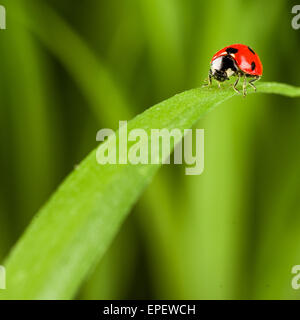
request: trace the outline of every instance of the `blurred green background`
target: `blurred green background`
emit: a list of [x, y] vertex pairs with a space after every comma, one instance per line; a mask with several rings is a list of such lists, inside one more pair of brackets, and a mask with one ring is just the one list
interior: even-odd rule
[[[0, 4], [5, 6], [7, 11], [7, 29], [0, 32], [0, 57], [1, 65], [0, 88], [1, 187], [0, 206], [0, 264], [34, 215], [63, 179], [90, 150], [96, 147], [96, 132], [103, 127], [117, 128], [119, 120], [127, 120], [154, 104], [184, 90], [200, 86], [207, 75], [210, 59], [215, 52], [227, 45], [240, 42], [249, 45], [259, 54], [264, 66], [263, 81], [278, 81], [300, 86], [300, 31], [293, 30], [291, 26], [293, 1], [279, 0], [270, 1], [128, 0], [101, 1], [97, 0], [74, 1], [68, 0], [2, 0]], [[298, 299], [300, 292], [291, 288], [291, 267], [300, 263], [300, 100], [255, 94], [244, 99], [237, 97], [210, 113], [197, 127], [205, 129], [205, 172], [200, 176], [184, 176], [184, 166], [164, 166], [138, 203], [104, 258], [83, 285], [75, 299], [163, 298], [168, 299]]]

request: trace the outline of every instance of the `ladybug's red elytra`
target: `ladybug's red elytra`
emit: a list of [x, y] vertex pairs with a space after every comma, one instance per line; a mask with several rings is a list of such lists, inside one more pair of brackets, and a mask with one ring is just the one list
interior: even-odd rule
[[[256, 92], [256, 88], [254, 82], [260, 79], [262, 75], [263, 71], [263, 67], [259, 57], [250, 47], [242, 44], [234, 44], [224, 48], [216, 53], [213, 57], [211, 61], [209, 74], [208, 79], [209, 85], [212, 84], [212, 77], [219, 82], [219, 83], [229, 79], [229, 77], [233, 76], [237, 76], [237, 79], [233, 85], [234, 90], [239, 93], [241, 92], [237, 89], [237, 85], [241, 77], [243, 77], [243, 95], [246, 96], [246, 88], [247, 84], [253, 87]], [[251, 79], [247, 82], [247, 78]]]

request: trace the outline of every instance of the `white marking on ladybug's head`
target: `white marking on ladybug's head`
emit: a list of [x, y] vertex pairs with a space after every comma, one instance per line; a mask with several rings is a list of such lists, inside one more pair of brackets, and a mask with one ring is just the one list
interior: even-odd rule
[[235, 58], [235, 54], [231, 53], [230, 55], [234, 58]]
[[229, 77], [233, 75], [234, 74], [236, 73], [230, 68], [229, 67], [226, 71], [227, 77]]
[[212, 61], [211, 65], [211, 69], [212, 71], [216, 70], [220, 70], [222, 67], [222, 62], [223, 58], [222, 57], [218, 57]]

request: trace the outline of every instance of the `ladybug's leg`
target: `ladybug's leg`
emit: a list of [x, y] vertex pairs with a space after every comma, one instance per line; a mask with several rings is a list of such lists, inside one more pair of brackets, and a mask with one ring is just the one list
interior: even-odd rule
[[240, 79], [240, 75], [238, 72], [237, 77], [237, 79], [233, 85], [233, 89], [239, 94], [240, 94], [240, 92], [237, 88], [237, 84], [238, 84]]
[[260, 78], [261, 77], [257, 76], [255, 78], [249, 81], [249, 85], [254, 88], [255, 93], [256, 91], [257, 90], [255, 84], [254, 86], [254, 82], [258, 81]]
[[208, 77], [208, 85], [212, 85], [212, 79], [211, 72], [210, 70]]
[[204, 83], [202, 87], [208, 86], [212, 85], [212, 79], [211, 70], [208, 75], [208, 78], [204, 80], [208, 82], [206, 83]]
[[243, 86], [243, 96], [245, 97], [247, 93], [246, 90], [247, 83], [246, 79], [246, 75], [244, 75]]

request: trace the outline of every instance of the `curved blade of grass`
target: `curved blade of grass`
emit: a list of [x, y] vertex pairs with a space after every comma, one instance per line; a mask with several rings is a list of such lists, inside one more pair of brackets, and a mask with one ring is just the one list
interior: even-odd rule
[[[107, 249], [125, 217], [145, 187], [158, 169], [160, 165], [110, 165], [100, 166], [96, 161], [96, 149], [87, 156], [76, 170], [72, 172], [38, 214], [12, 251], [5, 264], [7, 271], [7, 290], [0, 293], [0, 299], [67, 299], [72, 298], [79, 286], [93, 266], [97, 263]], [[149, 133], [152, 128], [182, 129], [189, 128], [200, 118], [217, 105], [237, 94], [230, 88], [221, 90], [214, 88], [194, 89], [184, 92], [154, 106], [128, 123], [128, 130], [136, 128], [143, 128]], [[287, 85], [275, 83], [259, 83], [258, 88], [259, 92], [276, 93], [292, 97], [300, 96], [300, 89]]]
[[[100, 59], [92, 50], [77, 32], [49, 5], [35, 1], [20, 0], [14, 3], [14, 13], [18, 9], [22, 14], [20, 21], [24, 27], [30, 30], [38, 38], [48, 51], [52, 53], [62, 64], [70, 74], [78, 85], [78, 87], [87, 99], [87, 107], [91, 110], [98, 120], [100, 124], [113, 128], [117, 125], [116, 118], [123, 119], [128, 119], [132, 118], [132, 109], [135, 109], [135, 103], [126, 95], [120, 83], [115, 79], [109, 66]], [[150, 192], [146, 194], [142, 201], [146, 201], [149, 211], [153, 212], [154, 199], [160, 194], [165, 202], [172, 202], [172, 198], [169, 190], [165, 189], [164, 196], [161, 192], [158, 194], [155, 187], [154, 192]], [[126, 60], [126, 69], [130, 68], [130, 63], [125, 56], [121, 63]], [[128, 48], [128, 39], [119, 35], [118, 38], [125, 42]], [[126, 29], [128, 26], [128, 12], [123, 12], [126, 19]], [[166, 180], [159, 183], [161, 188], [169, 182]], [[136, 59], [133, 54], [129, 59]], [[84, 61], [84, 65], [77, 62]], [[133, 10], [129, 10], [131, 15]], [[124, 28], [121, 28], [125, 34]], [[119, 49], [118, 53], [123, 51]]]

